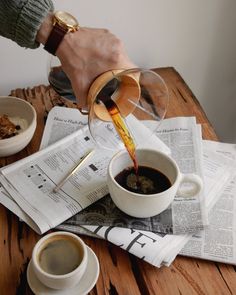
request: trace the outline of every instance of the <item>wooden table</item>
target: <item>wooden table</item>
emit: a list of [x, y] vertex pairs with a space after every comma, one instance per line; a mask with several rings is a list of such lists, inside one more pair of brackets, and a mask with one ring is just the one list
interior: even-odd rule
[[[96, 285], [89, 294], [98, 295], [106, 294], [113, 295], [118, 294], [123, 295], [168, 294], [236, 294], [236, 270], [234, 266], [178, 256], [171, 266], [159, 269], [129, 254], [123, 250], [105, 241], [82, 236], [83, 240], [93, 249], [100, 261], [100, 274]], [[26, 273], [27, 266], [30, 259], [33, 247], [40, 237], [25, 224], [19, 221], [17, 217], [1, 205], [0, 210], [0, 295], [20, 294], [32, 294], [27, 282]], [[217, 137], [198, 101], [184, 81], [174, 68], [161, 68], [155, 70], [166, 80], [170, 93], [170, 105], [166, 117], [185, 116], [196, 116], [197, 120], [202, 126], [204, 139], [217, 140]], [[49, 86], [40, 85], [30, 89], [17, 89], [12, 91], [11, 95], [26, 99], [37, 109], [38, 119], [36, 132], [30, 144], [22, 151], [16, 155], [0, 159], [0, 167], [9, 164], [38, 150], [43, 132], [44, 125], [47, 114], [54, 105], [77, 107], [70, 102], [67, 102], [56, 94]]]

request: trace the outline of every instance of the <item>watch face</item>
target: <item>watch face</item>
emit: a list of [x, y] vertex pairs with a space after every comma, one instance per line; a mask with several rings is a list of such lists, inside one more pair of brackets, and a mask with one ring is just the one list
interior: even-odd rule
[[78, 23], [77, 19], [75, 17], [68, 13], [63, 11], [57, 11], [55, 14], [55, 19], [56, 17], [57, 21], [63, 25], [66, 25], [67, 27], [74, 28], [78, 27], [79, 24]]

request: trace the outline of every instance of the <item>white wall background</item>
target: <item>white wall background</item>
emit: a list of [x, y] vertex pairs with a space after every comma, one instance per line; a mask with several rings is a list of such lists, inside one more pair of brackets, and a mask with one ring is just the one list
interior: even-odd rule
[[[151, 67], [174, 66], [182, 76], [202, 105], [221, 140], [228, 142], [236, 142], [236, 23], [236, 0], [230, 0], [145, 0], [122, 0], [118, 1], [104, 0], [70, 0], [64, 1], [54, 0], [56, 9], [68, 10], [77, 17], [82, 26], [99, 27], [108, 28], [123, 40], [129, 54], [133, 61], [141, 67]], [[27, 87], [47, 82], [46, 74], [47, 54], [43, 49], [32, 50], [21, 48], [9, 40], [0, 37], [0, 95], [8, 95], [10, 90], [19, 87]]]

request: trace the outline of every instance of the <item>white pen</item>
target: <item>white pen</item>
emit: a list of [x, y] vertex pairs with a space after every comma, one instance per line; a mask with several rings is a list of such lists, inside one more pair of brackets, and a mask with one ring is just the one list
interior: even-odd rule
[[80, 159], [80, 160], [72, 170], [57, 184], [53, 190], [53, 192], [57, 193], [58, 191], [65, 183], [77, 170], [84, 162], [89, 156], [91, 156], [94, 151], [93, 149], [89, 151]]

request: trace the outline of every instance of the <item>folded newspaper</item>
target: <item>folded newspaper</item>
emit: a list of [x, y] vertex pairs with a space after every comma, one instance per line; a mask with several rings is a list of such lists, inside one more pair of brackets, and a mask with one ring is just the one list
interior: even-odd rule
[[[140, 220], [136, 220], [125, 215], [117, 209], [107, 196], [106, 173], [107, 166], [115, 151], [104, 150], [96, 146], [88, 131], [86, 117], [80, 115], [79, 110], [55, 107], [49, 114], [42, 142], [40, 151], [7, 167], [1, 168], [0, 183], [0, 202], [17, 215], [39, 233], [43, 233], [50, 229], [55, 227], [96, 236], [107, 239], [116, 245], [120, 245], [129, 252], [157, 266], [164, 264], [169, 265], [185, 244], [185, 254], [191, 256], [188, 245], [194, 232], [194, 239], [198, 238], [198, 242], [204, 243], [198, 235], [207, 223], [206, 213], [205, 209], [216, 204], [217, 196], [232, 174], [233, 161], [209, 148], [202, 153], [202, 145], [200, 128], [196, 123], [195, 118], [177, 118], [164, 120], [155, 136], [152, 131], [153, 123], [149, 122], [139, 123], [131, 115], [128, 119], [132, 129], [135, 140], [139, 147], [152, 147], [167, 153], [171, 152], [178, 163], [182, 172], [199, 174], [205, 181], [205, 192], [198, 197], [187, 201], [177, 197], [167, 210], [155, 218]], [[53, 188], [78, 161], [83, 154], [91, 148], [95, 148], [95, 153], [82, 167], [57, 193], [53, 193]], [[143, 146], [144, 136], [149, 135], [149, 140]], [[112, 207], [116, 211], [115, 219], [112, 213]], [[116, 132], [111, 127], [108, 132]]]

